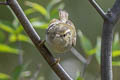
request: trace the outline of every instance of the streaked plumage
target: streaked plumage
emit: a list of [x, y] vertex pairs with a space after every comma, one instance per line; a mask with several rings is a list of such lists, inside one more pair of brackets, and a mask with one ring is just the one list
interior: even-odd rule
[[76, 32], [74, 24], [69, 20], [68, 19], [68, 13], [66, 11], [60, 10], [59, 13], [59, 19], [55, 19], [51, 20], [51, 21], [48, 28], [46, 32], [46, 41], [51, 49], [55, 52], [58, 53], [63, 53], [71, 49], [72, 46], [75, 46], [76, 42]]

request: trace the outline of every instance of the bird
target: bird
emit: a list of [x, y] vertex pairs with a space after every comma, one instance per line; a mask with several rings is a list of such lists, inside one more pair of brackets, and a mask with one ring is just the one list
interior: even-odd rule
[[59, 17], [60, 18], [56, 19], [55, 18], [51, 20], [49, 25], [48, 26], [47, 30], [46, 31], [46, 41], [48, 45], [48, 47], [52, 49], [55, 53], [65, 53], [71, 49], [72, 47], [76, 45], [76, 30], [74, 25], [71, 20], [69, 20], [68, 16], [69, 16], [68, 12], [67, 12], [64, 10], [60, 9], [59, 12]]

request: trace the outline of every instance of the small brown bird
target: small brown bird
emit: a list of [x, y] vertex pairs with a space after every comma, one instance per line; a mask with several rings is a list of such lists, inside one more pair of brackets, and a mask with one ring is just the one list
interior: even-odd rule
[[46, 32], [46, 41], [48, 44], [48, 45], [54, 52], [59, 53], [64, 53], [71, 49], [73, 45], [74, 47], [76, 44], [76, 30], [74, 25], [68, 18], [68, 14], [67, 12], [63, 10], [59, 10], [59, 19], [55, 19], [51, 20], [51, 21], [48, 28]]

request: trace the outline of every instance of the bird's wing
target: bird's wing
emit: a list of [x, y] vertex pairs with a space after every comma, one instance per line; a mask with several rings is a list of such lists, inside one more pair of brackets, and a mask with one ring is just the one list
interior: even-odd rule
[[74, 24], [69, 20], [65, 23], [71, 26], [73, 30], [74, 31], [72, 37], [73, 35], [72, 44], [74, 47], [76, 44], [76, 30]]
[[49, 24], [48, 26], [48, 30], [47, 28], [46, 32], [49, 33], [49, 30], [53, 28], [53, 26], [54, 26], [59, 23], [61, 22], [57, 19], [52, 19]]

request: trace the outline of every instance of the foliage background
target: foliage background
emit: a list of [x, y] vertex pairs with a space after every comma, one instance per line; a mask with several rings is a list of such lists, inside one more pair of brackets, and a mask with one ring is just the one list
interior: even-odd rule
[[[103, 21], [102, 19], [88, 1], [89, 0], [63, 0], [62, 3], [64, 3], [65, 7], [64, 9], [69, 13], [70, 20], [72, 20], [75, 25], [77, 30], [80, 29], [85, 36], [91, 41], [92, 46], [96, 46], [97, 37], [101, 36]], [[23, 52], [23, 63], [28, 65], [25, 71], [30, 71], [31, 75], [24, 79], [25, 80], [29, 80], [29, 78], [31, 78], [37, 70], [37, 65], [40, 64], [40, 74], [39, 72], [40, 79], [38, 80], [58, 80], [57, 76], [54, 73], [50, 68], [43, 58], [41, 56], [35, 47], [31, 44], [24, 42], [22, 42], [21, 45], [22, 46], [21, 48]], [[61, 62], [60, 62], [64, 68], [74, 79], [77, 77], [78, 73], [82, 71], [83, 64], [70, 52], [66, 53], [68, 54], [53, 54], [57, 57], [59, 57], [61, 58]], [[15, 67], [18, 66], [18, 55], [1, 52], [0, 53], [0, 73], [4, 73], [9, 75], [13, 75]], [[96, 80], [100, 80], [100, 68], [99, 64], [96, 59], [95, 54], [90, 63], [87, 67], [85, 73], [85, 80], [95, 80], [95, 78], [97, 78]], [[9, 21], [11, 24], [13, 20], [14, 19], [13, 15], [10, 10], [6, 6], [0, 5], [0, 21]], [[107, 1], [103, 0], [97, 0], [97, 1], [104, 10], [105, 11], [109, 10], [107, 9], [110, 8], [111, 8], [115, 0], [111, 0]], [[86, 55], [81, 45], [82, 45], [78, 35], [77, 41], [77, 45], [76, 48], [81, 54], [87, 58], [89, 56], [87, 55]], [[113, 66], [114, 80], [119, 80], [120, 70], [120, 69], [118, 65], [117, 66]], [[46, 8], [46, 6], [52, 1], [50, 0], [29, 0], [29, 1], [38, 3]], [[45, 29], [36, 28], [36, 30], [39, 34], [41, 38], [41, 39], [45, 39]], [[39, 16], [41, 22], [42, 19], [43, 20], [47, 22], [49, 21], [45, 20], [45, 18], [38, 13], [35, 13], [28, 16], [29, 19], [33, 17]], [[28, 7], [30, 6], [24, 4], [26, 0], [19, 0], [19, 2], [22, 8], [25, 10], [31, 7]], [[13, 42], [15, 43], [10, 43], [9, 45], [15, 48], [19, 48], [18, 45], [20, 44]], [[118, 22], [115, 32], [120, 32], [120, 22]], [[0, 38], [1, 43], [6, 44], [7, 42], [7, 38], [6, 41], [2, 41], [2, 37], [5, 37], [1, 35]], [[113, 60], [118, 61], [120, 60], [118, 55], [117, 57], [113, 58]], [[3, 34], [7, 37], [9, 34], [7, 33]], [[0, 31], [2, 31], [1, 28]], [[54, 7], [56, 7], [55, 5]], [[118, 44], [120, 44], [119, 42]]]

